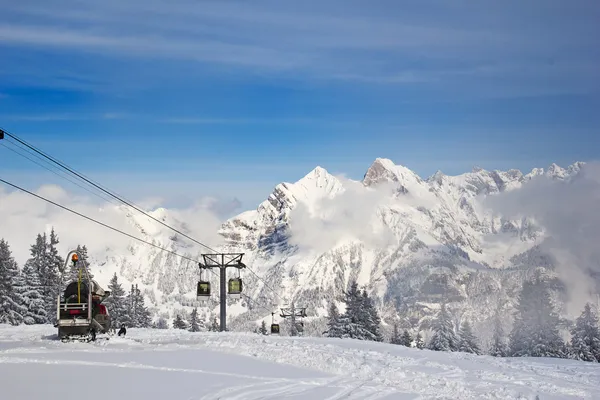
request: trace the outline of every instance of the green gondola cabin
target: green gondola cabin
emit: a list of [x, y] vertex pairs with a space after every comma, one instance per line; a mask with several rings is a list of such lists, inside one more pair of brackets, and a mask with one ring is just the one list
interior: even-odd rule
[[272, 324], [271, 327], [271, 334], [275, 334], [279, 335], [280, 333], [280, 328], [279, 324]]
[[197, 287], [197, 299], [200, 300], [206, 300], [209, 296], [210, 298], [210, 283], [205, 281], [199, 281]]
[[233, 298], [240, 298], [243, 287], [241, 278], [233, 278], [229, 280], [228, 285], [228, 294]]

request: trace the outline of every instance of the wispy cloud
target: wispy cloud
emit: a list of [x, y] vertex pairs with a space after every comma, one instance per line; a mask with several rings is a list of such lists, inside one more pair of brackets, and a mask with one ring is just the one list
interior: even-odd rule
[[244, 2], [182, 2], [176, 7], [161, 1], [129, 2], [80, 2], [75, 9], [71, 2], [60, 0], [51, 4], [38, 1], [26, 5], [15, 3], [6, 6], [5, 21], [0, 17], [0, 42], [8, 46], [33, 46], [152, 60], [164, 59], [240, 68], [255, 74], [291, 72], [313, 78], [387, 85], [424, 84], [472, 84], [473, 89], [492, 91], [508, 87], [516, 92], [539, 91], [551, 84], [554, 92], [591, 90], [585, 83], [599, 78], [595, 18], [599, 7], [589, 1], [579, 9], [569, 8], [564, 10], [552, 1], [534, 1], [524, 5], [514, 2], [485, 2], [485, 6], [432, 1], [396, 4], [387, 2], [384, 8], [355, 2], [333, 2], [326, 5], [311, 1], [293, 5], [279, 2], [248, 3]]
[[241, 124], [245, 125], [252, 124], [292, 124], [315, 123], [325, 123], [328, 121], [305, 118], [226, 118], [208, 118], [186, 117], [171, 117], [169, 118], [156, 119], [156, 122], [170, 124], [208, 125], [221, 124]]
[[109, 112], [105, 113], [96, 114], [78, 113], [41, 113], [19, 114], [4, 114], [0, 115], [1, 120], [16, 121], [46, 122], [55, 121], [66, 121], [89, 120], [114, 119], [123, 119], [128, 117], [129, 114], [113, 112]]

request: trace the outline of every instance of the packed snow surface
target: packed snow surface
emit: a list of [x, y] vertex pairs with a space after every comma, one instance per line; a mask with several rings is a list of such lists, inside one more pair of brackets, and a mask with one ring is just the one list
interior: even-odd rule
[[499, 358], [413, 349], [389, 344], [343, 339], [262, 336], [250, 333], [194, 333], [178, 330], [129, 329], [126, 338], [114, 337], [92, 343], [62, 343], [56, 339], [55, 329], [50, 326], [25, 326], [15, 327], [0, 325], [0, 370], [2, 398], [10, 400], [25, 399], [63, 400], [74, 396], [88, 400], [117, 398], [130, 400], [143, 399], [281, 399], [536, 399], [600, 399], [600, 364], [558, 359]]

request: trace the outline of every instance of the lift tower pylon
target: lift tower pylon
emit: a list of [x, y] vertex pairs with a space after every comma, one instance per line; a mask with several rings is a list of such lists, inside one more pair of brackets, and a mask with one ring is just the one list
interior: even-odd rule
[[220, 271], [220, 332], [226, 331], [226, 307], [227, 285], [226, 272], [227, 268], [237, 268], [239, 269], [246, 268], [246, 265], [242, 263], [242, 258], [245, 253], [213, 253], [209, 254], [202, 254], [205, 263], [199, 263], [200, 270], [218, 268]]

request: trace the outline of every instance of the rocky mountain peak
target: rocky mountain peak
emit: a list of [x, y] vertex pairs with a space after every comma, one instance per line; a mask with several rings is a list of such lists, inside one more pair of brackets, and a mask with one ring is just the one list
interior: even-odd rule
[[397, 183], [399, 187], [399, 191], [403, 193], [407, 193], [411, 190], [408, 187], [423, 183], [425, 182], [416, 174], [411, 170], [401, 165], [397, 165], [389, 159], [383, 158], [377, 158], [368, 169], [363, 178], [363, 185], [369, 187], [373, 187], [385, 182]]

